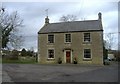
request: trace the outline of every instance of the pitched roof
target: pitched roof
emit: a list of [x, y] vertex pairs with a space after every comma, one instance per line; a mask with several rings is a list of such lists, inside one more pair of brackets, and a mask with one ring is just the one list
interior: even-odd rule
[[56, 32], [54, 33], [65, 32], [73, 32], [88, 31], [102, 31], [103, 29], [102, 28], [102, 24], [100, 20], [87, 20], [85, 21], [79, 21], [67, 22], [55, 23], [51, 23], [46, 25], [42, 27], [38, 33], [38, 34], [47, 33], [53, 33]]

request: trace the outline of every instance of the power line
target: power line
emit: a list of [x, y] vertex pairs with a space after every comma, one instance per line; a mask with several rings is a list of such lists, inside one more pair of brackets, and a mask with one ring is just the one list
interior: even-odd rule
[[109, 33], [102, 33], [105, 34], [120, 34], [120, 32], [111, 32]]

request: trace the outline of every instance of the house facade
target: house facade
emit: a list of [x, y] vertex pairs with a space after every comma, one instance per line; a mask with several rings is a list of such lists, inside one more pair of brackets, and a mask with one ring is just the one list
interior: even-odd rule
[[62, 63], [74, 63], [74, 60], [76, 60], [78, 64], [98, 64], [102, 65], [103, 63], [103, 30], [102, 26], [101, 13], [99, 13], [98, 16], [98, 20], [94, 20], [78, 21], [69, 22], [53, 23], [49, 23], [49, 19], [47, 16], [45, 19], [45, 24], [40, 30], [38, 33], [38, 62], [42, 64], [57, 64], [59, 59], [63, 60], [62, 61]]

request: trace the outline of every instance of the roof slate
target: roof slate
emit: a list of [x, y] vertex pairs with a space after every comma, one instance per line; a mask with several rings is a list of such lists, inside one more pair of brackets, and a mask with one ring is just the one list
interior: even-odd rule
[[50, 23], [42, 27], [38, 33], [40, 34], [45, 33], [53, 33], [56, 32], [54, 33], [65, 32], [73, 32], [88, 31], [99, 31], [97, 30], [102, 31], [103, 30], [101, 21], [99, 20], [87, 20], [85, 21], [78, 21], [68, 22], [54, 23]]

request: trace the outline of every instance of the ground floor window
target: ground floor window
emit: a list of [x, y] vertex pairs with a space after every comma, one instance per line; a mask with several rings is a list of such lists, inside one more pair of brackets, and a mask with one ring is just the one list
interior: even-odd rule
[[49, 49], [48, 52], [48, 58], [54, 58], [54, 49]]
[[91, 50], [89, 49], [84, 49], [84, 58], [91, 58]]

